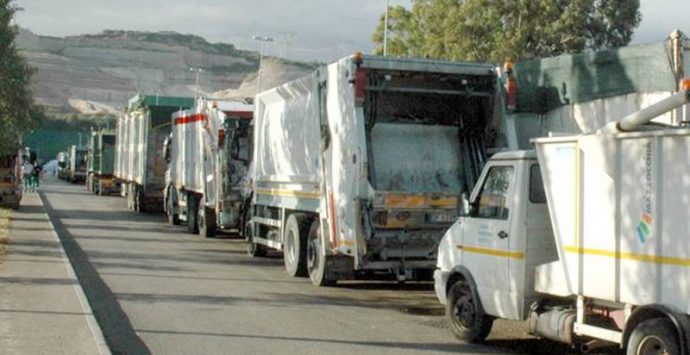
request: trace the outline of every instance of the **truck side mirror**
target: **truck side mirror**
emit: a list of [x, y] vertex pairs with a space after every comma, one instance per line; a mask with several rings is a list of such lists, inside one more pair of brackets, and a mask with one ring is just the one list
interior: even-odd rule
[[163, 146], [163, 154], [165, 161], [169, 163], [171, 160], [171, 155], [170, 148], [172, 141], [170, 137], [169, 137], [165, 139]]
[[461, 215], [464, 216], [470, 216], [473, 214], [474, 210], [472, 203], [469, 200], [469, 196], [467, 192], [463, 192], [460, 197], [461, 197]]

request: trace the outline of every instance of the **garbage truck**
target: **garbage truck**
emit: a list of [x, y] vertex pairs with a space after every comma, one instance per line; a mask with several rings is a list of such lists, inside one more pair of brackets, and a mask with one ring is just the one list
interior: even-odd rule
[[20, 203], [22, 198], [23, 184], [22, 168], [23, 162], [23, 152], [21, 149], [13, 150], [11, 149], [4, 152], [4, 154], [0, 154], [0, 206], [17, 210], [20, 208]]
[[387, 273], [395, 274], [398, 280], [430, 279], [435, 266], [437, 248], [443, 234], [457, 217], [460, 193], [473, 184], [489, 151], [509, 145], [501, 118], [503, 109], [500, 76], [492, 65], [362, 55], [358, 53], [318, 69], [310, 75], [263, 92], [256, 96], [253, 134], [254, 152], [248, 182], [252, 188], [251, 201], [245, 215], [245, 232], [249, 255], [262, 256], [268, 248], [282, 251], [286, 270], [292, 276], [309, 276], [314, 285], [331, 285], [338, 280], [366, 274]]
[[588, 134], [538, 138], [532, 140], [536, 150], [498, 153], [489, 160], [469, 198], [463, 198], [463, 214], [446, 233], [438, 251], [438, 268], [434, 274], [436, 295], [444, 305], [452, 333], [465, 341], [481, 341], [489, 335], [494, 319], [528, 320], [530, 331], [537, 336], [578, 346], [584, 351], [617, 344], [631, 354], [690, 354], [690, 304], [688, 300], [690, 285], [690, 246], [687, 241], [690, 222], [687, 211], [690, 206], [690, 130], [685, 126], [647, 124], [654, 117], [683, 106], [690, 101], [690, 81], [685, 80], [682, 91]]
[[86, 181], [86, 157], [88, 150], [87, 146], [74, 145], [70, 145], [68, 149], [68, 153], [69, 159], [68, 158], [69, 167], [67, 170], [67, 180], [74, 184]]
[[58, 178], [62, 180], [67, 180], [67, 173], [69, 169], [69, 155], [67, 151], [61, 151], [63, 152], [59, 152], [56, 156], [56, 159], [58, 163]]
[[137, 95], [129, 101], [126, 112], [118, 119], [116, 131], [116, 142], [114, 175], [123, 196], [127, 198], [127, 205], [130, 210], [142, 212], [162, 212], [165, 181], [166, 162], [161, 153], [164, 141], [171, 132], [170, 119], [175, 112], [193, 107], [194, 102], [193, 98], [151, 95]]
[[188, 232], [194, 234], [199, 233], [206, 237], [214, 237], [218, 230], [239, 233], [243, 228], [242, 212], [245, 200], [244, 181], [250, 161], [251, 147], [251, 133], [250, 124], [253, 114], [253, 105], [241, 100], [209, 100], [200, 97], [193, 109], [180, 111], [172, 115], [172, 133], [166, 142], [163, 154], [168, 162], [167, 181], [165, 191], [165, 207], [169, 222], [175, 224], [186, 222]]
[[86, 188], [89, 191], [99, 195], [106, 195], [117, 192], [117, 186], [114, 179], [113, 173], [115, 153], [115, 132], [111, 130], [100, 130], [90, 132], [88, 144]]

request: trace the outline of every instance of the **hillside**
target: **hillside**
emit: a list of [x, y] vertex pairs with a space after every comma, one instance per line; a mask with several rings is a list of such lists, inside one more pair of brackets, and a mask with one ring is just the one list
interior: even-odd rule
[[[199, 91], [207, 96], [217, 92], [225, 96], [241, 95], [251, 97], [253, 90], [238, 90], [243, 82], [245, 88], [250, 89], [258, 68], [259, 53], [236, 49], [232, 44], [210, 43], [201, 37], [171, 32], [153, 32], [105, 31], [101, 33], [60, 38], [37, 35], [22, 28], [18, 37], [18, 44], [31, 66], [37, 69], [33, 79], [32, 88], [38, 103], [47, 107], [49, 113], [62, 114], [81, 114], [115, 113], [121, 110], [127, 101], [138, 92], [179, 96], [194, 96], [196, 73], [189, 68], [200, 68], [204, 70], [199, 76]], [[311, 70], [311, 66], [272, 58], [263, 62], [270, 68], [262, 70], [262, 88], [277, 84], [303, 75]]]

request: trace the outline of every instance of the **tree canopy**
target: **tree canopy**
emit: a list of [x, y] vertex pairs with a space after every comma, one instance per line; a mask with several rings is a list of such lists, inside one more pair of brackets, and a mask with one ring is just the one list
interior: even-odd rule
[[15, 42], [18, 31], [17, 26], [11, 23], [17, 9], [12, 0], [0, 0], [0, 59], [0, 108], [0, 152], [17, 145], [20, 135], [28, 131], [35, 126], [38, 120], [43, 116], [41, 108], [34, 104], [33, 97], [29, 87], [32, 71], [25, 60], [20, 54]]
[[[640, 24], [639, 0], [414, 0], [410, 10], [401, 6], [391, 7], [389, 11], [388, 54], [395, 56], [410, 56], [453, 60], [500, 63], [509, 58], [520, 60], [580, 52], [586, 49], [597, 49], [621, 47], [629, 44], [634, 30]], [[383, 50], [384, 15], [371, 38], [376, 45], [375, 53], [382, 54]]]

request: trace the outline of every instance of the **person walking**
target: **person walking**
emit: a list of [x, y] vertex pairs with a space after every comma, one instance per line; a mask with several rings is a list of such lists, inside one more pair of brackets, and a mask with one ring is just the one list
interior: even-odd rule
[[32, 184], [32, 177], [34, 168], [32, 164], [28, 161], [25, 161], [22, 167], [22, 171], [24, 182], [24, 192], [28, 192], [31, 190]]
[[41, 164], [37, 163], [36, 163], [33, 169], [33, 173], [32, 176], [34, 180], [33, 183], [33, 190], [35, 191], [36, 188], [40, 186], [40, 182], [41, 174], [43, 169]]

